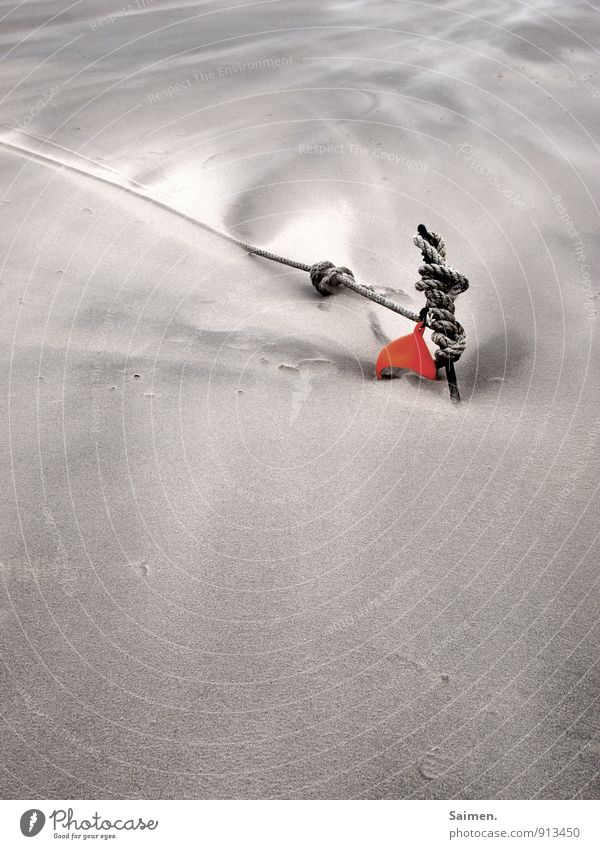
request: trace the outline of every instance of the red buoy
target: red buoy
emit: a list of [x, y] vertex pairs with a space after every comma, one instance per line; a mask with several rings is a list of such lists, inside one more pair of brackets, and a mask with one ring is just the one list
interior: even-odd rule
[[430, 380], [435, 380], [437, 376], [437, 368], [436, 363], [429, 350], [423, 336], [425, 328], [424, 323], [417, 323], [414, 331], [410, 334], [399, 338], [391, 342], [380, 351], [376, 364], [376, 372], [378, 380], [382, 379], [384, 370], [389, 368], [400, 369], [408, 369]]

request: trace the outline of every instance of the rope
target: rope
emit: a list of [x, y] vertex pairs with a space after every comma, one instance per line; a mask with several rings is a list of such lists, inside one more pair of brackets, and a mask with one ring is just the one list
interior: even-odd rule
[[[454, 299], [469, 287], [468, 280], [446, 264], [445, 242], [437, 233], [430, 233], [420, 224], [414, 242], [421, 251], [427, 264], [419, 270], [422, 280], [415, 284], [418, 291], [424, 291], [427, 303], [419, 315], [376, 292], [372, 286], [357, 283], [349, 269], [325, 262], [308, 265], [256, 247], [170, 206], [147, 192], [145, 187], [138, 183], [125, 184], [111, 176], [95, 174], [81, 167], [0, 139], [0, 145], [20, 154], [110, 185], [152, 204], [242, 248], [247, 252], [296, 269], [308, 272], [315, 287], [323, 295], [330, 295], [338, 285], [343, 285], [375, 303], [434, 330], [432, 339], [439, 347], [435, 357], [439, 366], [445, 364], [451, 390], [454, 382], [454, 398], [459, 398], [452, 366], [465, 349], [466, 339], [464, 329], [454, 316]], [[50, 144], [47, 139], [40, 139], [22, 131], [22, 135]], [[68, 152], [82, 159], [76, 152]]]
[[431, 340], [439, 347], [435, 355], [438, 366], [458, 360], [466, 347], [466, 335], [464, 329], [455, 316], [454, 302], [457, 296], [469, 287], [468, 279], [446, 264], [446, 249], [444, 240], [439, 234], [427, 231], [424, 225], [420, 225], [413, 242], [421, 250], [425, 265], [418, 269], [422, 279], [414, 287], [425, 294], [426, 307], [417, 314], [376, 292], [372, 286], [357, 283], [351, 270], [328, 261], [321, 261], [310, 266], [264, 250], [216, 230], [212, 230], [250, 253], [309, 273], [313, 286], [323, 296], [330, 296], [341, 285], [382, 306], [413, 321], [422, 323], [433, 331]]
[[[287, 266], [308, 272], [315, 289], [324, 297], [330, 296], [341, 284], [371, 301], [415, 322], [421, 323], [432, 330], [432, 341], [439, 347], [434, 356], [439, 369], [443, 364], [448, 368], [459, 359], [466, 347], [466, 335], [463, 327], [456, 318], [454, 302], [457, 296], [470, 287], [466, 277], [447, 264], [445, 241], [438, 233], [428, 231], [422, 223], [417, 227], [418, 232], [413, 241], [419, 249], [426, 264], [418, 269], [422, 279], [415, 284], [415, 288], [425, 294], [426, 306], [417, 314], [376, 292], [371, 285], [357, 283], [351, 270], [328, 261], [323, 261], [308, 265], [262, 249], [236, 238], [225, 232], [202, 223], [204, 228], [253, 254]], [[456, 382], [452, 369], [448, 377], [451, 384]], [[455, 390], [458, 399], [457, 386]]]
[[[247, 252], [296, 269], [309, 272], [316, 289], [323, 295], [330, 295], [338, 285], [343, 285], [375, 303], [416, 322], [420, 322], [434, 330], [433, 340], [439, 347], [436, 356], [441, 365], [443, 360], [447, 363], [459, 358], [465, 348], [465, 332], [454, 316], [454, 298], [468, 287], [468, 280], [445, 264], [445, 246], [442, 238], [437, 234], [428, 232], [422, 224], [418, 226], [419, 235], [413, 239], [422, 252], [427, 265], [419, 270], [423, 278], [415, 287], [426, 294], [427, 306], [419, 315], [376, 292], [372, 286], [357, 283], [351, 271], [344, 267], [336, 267], [331, 263], [318, 263], [311, 266], [262, 249], [236, 238], [225, 232], [170, 206], [147, 192], [145, 187], [138, 183], [125, 185], [113, 175], [100, 175], [43, 153], [25, 148], [0, 139], [0, 145], [20, 154], [118, 188], [134, 196], [152, 204], [242, 248]], [[49, 145], [48, 140], [40, 139], [22, 131], [23, 136], [32, 137]], [[67, 151], [75, 156], [82, 157], [74, 151]], [[428, 313], [433, 317], [427, 321]]]
[[321, 295], [327, 296], [333, 293], [336, 287], [343, 285], [375, 303], [380, 305], [415, 322], [421, 321], [419, 315], [376, 292], [371, 285], [357, 283], [352, 272], [347, 267], [336, 267], [333, 263], [326, 261], [310, 265], [292, 260], [249, 244], [214, 228], [207, 226], [210, 231], [227, 239], [250, 253], [309, 273], [314, 286]]
[[413, 241], [420, 251], [426, 264], [418, 269], [422, 279], [414, 287], [425, 294], [426, 305], [418, 315], [376, 292], [372, 286], [357, 283], [351, 270], [328, 261], [323, 261], [308, 265], [256, 247], [202, 222], [196, 221], [202, 227], [253, 254], [287, 266], [308, 272], [315, 288], [323, 296], [330, 296], [341, 284], [377, 304], [432, 329], [432, 339], [438, 347], [435, 356], [438, 369], [444, 365], [452, 402], [460, 402], [460, 395], [454, 365], [465, 349], [466, 337], [464, 329], [455, 316], [454, 302], [457, 296], [469, 287], [468, 279], [446, 264], [446, 249], [444, 240], [439, 234], [429, 231], [421, 224]]
[[225, 239], [239, 246], [243, 249], [250, 253], [303, 271], [310, 272], [311, 266], [267, 251], [252, 245], [236, 238], [223, 231], [219, 230], [208, 225], [202, 224], [204, 228]]
[[444, 240], [439, 234], [427, 231], [423, 224], [418, 226], [418, 235], [414, 237], [414, 243], [421, 251], [426, 264], [419, 269], [421, 280], [414, 285], [417, 290], [424, 292], [427, 306], [423, 311], [428, 317], [427, 325], [433, 330], [432, 340], [438, 347], [435, 357], [439, 365], [457, 361], [466, 347], [466, 335], [464, 329], [455, 316], [454, 302], [457, 296], [470, 287], [467, 278], [446, 264], [446, 248]]

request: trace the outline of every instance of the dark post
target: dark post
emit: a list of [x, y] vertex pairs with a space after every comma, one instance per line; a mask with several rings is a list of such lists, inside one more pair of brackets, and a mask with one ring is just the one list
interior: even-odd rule
[[455, 402], [460, 402], [460, 395], [453, 361], [446, 361], [445, 364], [446, 375], [450, 393], [451, 400]]
[[[453, 291], [449, 293], [449, 287], [447, 282], [439, 272], [439, 265], [446, 266], [446, 252], [444, 240], [437, 234], [429, 231], [425, 225], [419, 224], [417, 228], [418, 236], [431, 247], [431, 251], [419, 245], [426, 265], [418, 270], [427, 285], [435, 284], [439, 294], [443, 294], [446, 300], [452, 302], [445, 307], [454, 315], [454, 300], [458, 294], [468, 288], [469, 284], [467, 279], [460, 275], [460, 287], [454, 286]], [[460, 394], [453, 360], [439, 357], [436, 362], [439, 371], [443, 361], [445, 369], [451, 400], [455, 402], [460, 402]], [[427, 305], [420, 312], [419, 317], [424, 326], [431, 326], [427, 321], [428, 312], [430, 308], [436, 309], [437, 302], [431, 303], [428, 286], [417, 282], [416, 288], [426, 292]], [[455, 329], [462, 337], [462, 343], [464, 348], [464, 331], [461, 325], [455, 319]]]

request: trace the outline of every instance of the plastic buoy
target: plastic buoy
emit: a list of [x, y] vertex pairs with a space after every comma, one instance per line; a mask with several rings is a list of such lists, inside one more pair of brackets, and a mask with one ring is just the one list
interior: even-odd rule
[[435, 380], [437, 376], [437, 367], [434, 359], [431, 354], [423, 337], [425, 327], [423, 323], [418, 323], [411, 334], [401, 337], [391, 342], [380, 351], [376, 364], [377, 379], [381, 380], [385, 375], [381, 373], [386, 369], [408, 369], [430, 380]]

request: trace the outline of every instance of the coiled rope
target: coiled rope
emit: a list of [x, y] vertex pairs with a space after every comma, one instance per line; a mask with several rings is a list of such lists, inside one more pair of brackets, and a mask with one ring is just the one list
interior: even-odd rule
[[414, 237], [414, 243], [421, 251], [426, 264], [418, 269], [422, 279], [414, 285], [417, 290], [424, 292], [427, 304], [428, 326], [433, 330], [432, 340], [439, 347], [435, 355], [437, 363], [454, 362], [459, 359], [466, 346], [466, 337], [464, 329], [456, 318], [454, 302], [457, 296], [469, 288], [469, 281], [461, 274], [446, 264], [446, 247], [443, 238], [437, 233], [429, 233], [423, 225], [418, 226], [418, 235]]

